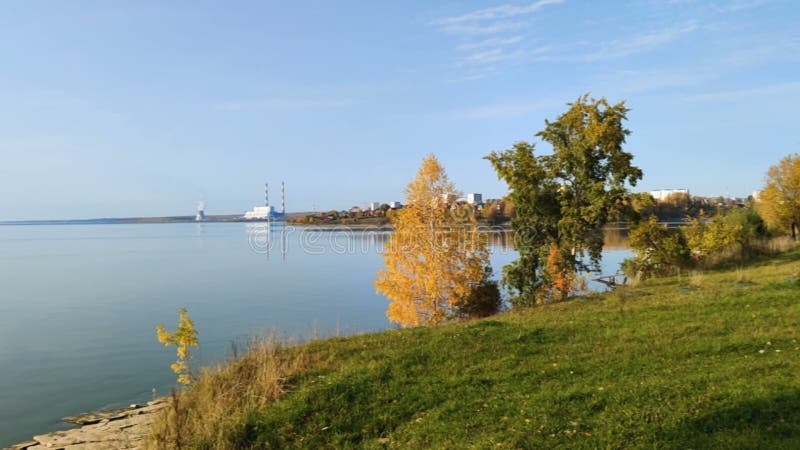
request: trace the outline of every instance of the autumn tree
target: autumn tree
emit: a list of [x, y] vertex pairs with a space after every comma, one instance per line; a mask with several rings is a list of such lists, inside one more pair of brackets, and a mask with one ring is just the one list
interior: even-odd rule
[[177, 357], [177, 361], [171, 365], [171, 369], [178, 375], [178, 383], [186, 385], [190, 384], [192, 379], [192, 374], [189, 362], [191, 358], [190, 347], [194, 347], [198, 346], [197, 332], [192, 321], [189, 317], [185, 308], [179, 308], [179, 318], [178, 325], [175, 333], [167, 332], [162, 324], [157, 325], [156, 329], [158, 341], [166, 346], [176, 345]]
[[739, 242], [739, 236], [743, 233], [743, 229], [741, 225], [726, 222], [725, 215], [718, 214], [709, 220], [707, 220], [703, 217], [692, 219], [682, 232], [685, 237], [693, 257], [697, 263], [702, 264], [709, 258], [733, 246]]
[[[520, 258], [504, 269], [503, 283], [514, 293], [514, 303], [526, 305], [551, 301], [553, 281], [547, 260], [558, 262], [558, 273], [598, 269], [603, 245], [603, 226], [608, 222], [610, 212], [626, 201], [627, 185], [634, 185], [642, 176], [641, 170], [631, 164], [633, 156], [622, 148], [629, 131], [623, 125], [628, 111], [623, 102], [612, 105], [604, 99], [596, 100], [585, 95], [569, 106], [568, 110], [553, 122], [545, 121], [545, 128], [536, 135], [552, 146], [552, 154], [536, 155], [532, 143], [518, 142], [510, 149], [500, 152], [492, 152], [487, 158], [510, 189], [509, 197], [515, 207], [515, 216], [511, 222]], [[553, 248], [559, 253], [558, 258], [550, 255]]]
[[[379, 271], [375, 284], [378, 293], [385, 295], [390, 301], [387, 313], [389, 320], [404, 326], [415, 326], [433, 324], [464, 315], [477, 308], [470, 303], [477, 300], [487, 304], [485, 296], [492, 288], [486, 288], [489, 259], [486, 237], [479, 233], [473, 215], [464, 216], [454, 213], [447, 199], [458, 198], [458, 192], [433, 154], [425, 157], [416, 177], [406, 188], [406, 206], [393, 214], [392, 221], [395, 231], [386, 244], [383, 255], [385, 268]], [[476, 307], [484, 314], [482, 307]]]
[[800, 229], [800, 155], [794, 154], [785, 157], [777, 164], [769, 168], [766, 177], [766, 185], [759, 195], [756, 204], [758, 212], [770, 228], [790, 233], [793, 239], [797, 241], [797, 236]]

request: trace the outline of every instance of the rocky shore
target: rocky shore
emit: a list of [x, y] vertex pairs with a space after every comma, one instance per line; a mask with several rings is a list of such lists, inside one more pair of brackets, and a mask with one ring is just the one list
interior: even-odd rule
[[150, 430], [150, 426], [156, 418], [154, 413], [168, 405], [165, 398], [154, 400], [143, 405], [132, 405], [126, 408], [78, 415], [64, 418], [63, 421], [81, 426], [77, 428], [54, 432], [34, 437], [31, 441], [13, 445], [4, 450], [51, 450], [55, 449], [72, 450], [101, 450], [138, 449], [142, 448]]

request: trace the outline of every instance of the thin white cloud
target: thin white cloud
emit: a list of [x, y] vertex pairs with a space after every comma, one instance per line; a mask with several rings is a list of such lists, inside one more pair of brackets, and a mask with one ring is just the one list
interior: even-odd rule
[[436, 25], [445, 25], [492, 20], [503, 19], [532, 14], [547, 5], [564, 3], [564, 0], [540, 0], [524, 6], [507, 5], [509, 4], [477, 10], [457, 16], [439, 19], [432, 23]]
[[563, 102], [557, 102], [550, 100], [537, 100], [539, 101], [523, 102], [501, 103], [479, 106], [479, 107], [456, 109], [447, 114], [447, 118], [458, 120], [475, 120], [498, 119], [522, 116], [534, 111], [547, 109], [563, 104]]
[[[525, 37], [521, 35], [509, 35], [513, 32], [527, 26], [527, 17], [547, 6], [562, 3], [566, 0], [538, 0], [528, 4], [507, 4], [475, 10], [459, 15], [441, 18], [428, 23], [445, 33], [458, 36], [463, 41], [454, 48], [460, 55], [456, 57], [454, 66], [462, 70], [467, 67], [467, 73], [458, 74], [456, 81], [474, 80], [499, 72], [505, 67], [532, 61], [532, 55], [540, 55], [540, 49], [530, 49], [520, 45]], [[468, 38], [471, 42], [463, 42]]]
[[643, 34], [629, 38], [613, 40], [602, 45], [599, 49], [584, 55], [580, 58], [589, 61], [593, 61], [623, 58], [635, 54], [649, 51], [665, 44], [673, 41], [688, 33], [690, 33], [700, 28], [694, 23], [688, 23], [683, 25], [671, 27], [649, 33]]
[[717, 10], [721, 12], [735, 12], [747, 10], [757, 8], [769, 4], [772, 0], [740, 0], [736, 1], [731, 1], [727, 2], [722, 5], [716, 5]]
[[507, 38], [492, 38], [481, 41], [463, 44], [456, 47], [457, 50], [466, 51], [479, 50], [479, 49], [499, 47], [520, 43], [523, 39], [523, 35], [518, 35]]
[[774, 61], [796, 61], [800, 60], [800, 36], [796, 36], [786, 39], [772, 39], [768, 38], [761, 43], [747, 47], [740, 45], [736, 45], [734, 50], [725, 55], [721, 60], [721, 63], [733, 67], [746, 67], [759, 65]]
[[647, 70], [648, 71], [622, 71], [600, 77], [598, 81], [603, 91], [607, 91], [611, 89], [617, 89], [621, 92], [626, 93], [641, 93], [681, 87], [698, 86], [717, 77], [710, 72], [701, 70], [695, 71], [671, 71], [671, 72]]
[[494, 48], [477, 51], [469, 54], [459, 59], [458, 66], [461, 66], [494, 64], [502, 62], [511, 65], [520, 64], [534, 61], [540, 58], [549, 52], [550, 47], [545, 46], [541, 47], [528, 49], [519, 48], [515, 49]]
[[461, 23], [449, 24], [442, 27], [442, 31], [454, 34], [473, 35], [483, 35], [496, 34], [520, 29], [523, 25], [521, 22], [505, 21], [492, 22], [494, 23], [483, 24], [478, 22], [472, 23]]
[[469, 63], [476, 63], [480, 64], [495, 63], [508, 60], [517, 59], [523, 56], [523, 52], [519, 51], [509, 52], [498, 48], [469, 55], [463, 59], [464, 62]]
[[762, 97], [778, 95], [795, 94], [800, 93], [800, 82], [787, 82], [763, 86], [715, 92], [686, 96], [682, 97], [681, 100], [689, 102], [718, 101], [716, 102], [733, 101], [754, 97]]
[[274, 99], [246, 100], [235, 100], [223, 102], [214, 105], [215, 109], [226, 111], [236, 111], [260, 109], [291, 110], [299, 110], [322, 109], [342, 107], [350, 105], [354, 102], [350, 99], [300, 98], [295, 99], [287, 98], [276, 98]]

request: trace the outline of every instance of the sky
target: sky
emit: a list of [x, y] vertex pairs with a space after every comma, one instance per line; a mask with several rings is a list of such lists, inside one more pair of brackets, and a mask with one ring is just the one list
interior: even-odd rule
[[263, 202], [263, 182], [271, 181], [273, 200], [279, 197], [279, 181], [286, 181], [288, 211], [341, 209], [374, 201], [403, 201], [403, 191], [426, 154], [435, 153], [462, 192], [482, 192], [485, 198], [501, 197], [507, 190], [483, 156], [519, 141], [536, 141], [535, 133], [584, 93], [625, 103], [631, 110], [626, 125], [632, 132], [625, 146], [645, 175], [633, 191], [687, 187], [693, 194], [746, 196], [761, 187], [766, 169], [788, 154], [800, 151], [800, 26], [800, 6], [793, 0], [660, 0], [598, 1], [580, 0], [398, 2], [306, 1], [18, 1], [10, 0], [0, 10], [0, 220], [19, 220], [188, 215], [204, 199], [207, 214], [237, 214]]

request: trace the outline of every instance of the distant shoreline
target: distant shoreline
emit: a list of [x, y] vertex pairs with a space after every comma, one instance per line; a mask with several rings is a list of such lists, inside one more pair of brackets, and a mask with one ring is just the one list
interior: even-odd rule
[[[264, 223], [270, 222], [264, 219], [246, 219], [241, 215], [209, 215], [202, 221], [196, 221], [194, 216], [141, 217], [123, 218], [104, 218], [82, 219], [27, 220], [0, 221], [0, 225], [81, 225], [104, 224], [128, 224], [173, 223], [221, 223], [225, 222]], [[286, 218], [305, 214], [307, 213], [287, 213]], [[271, 222], [285, 222], [284, 217], [279, 220], [272, 219]]]

